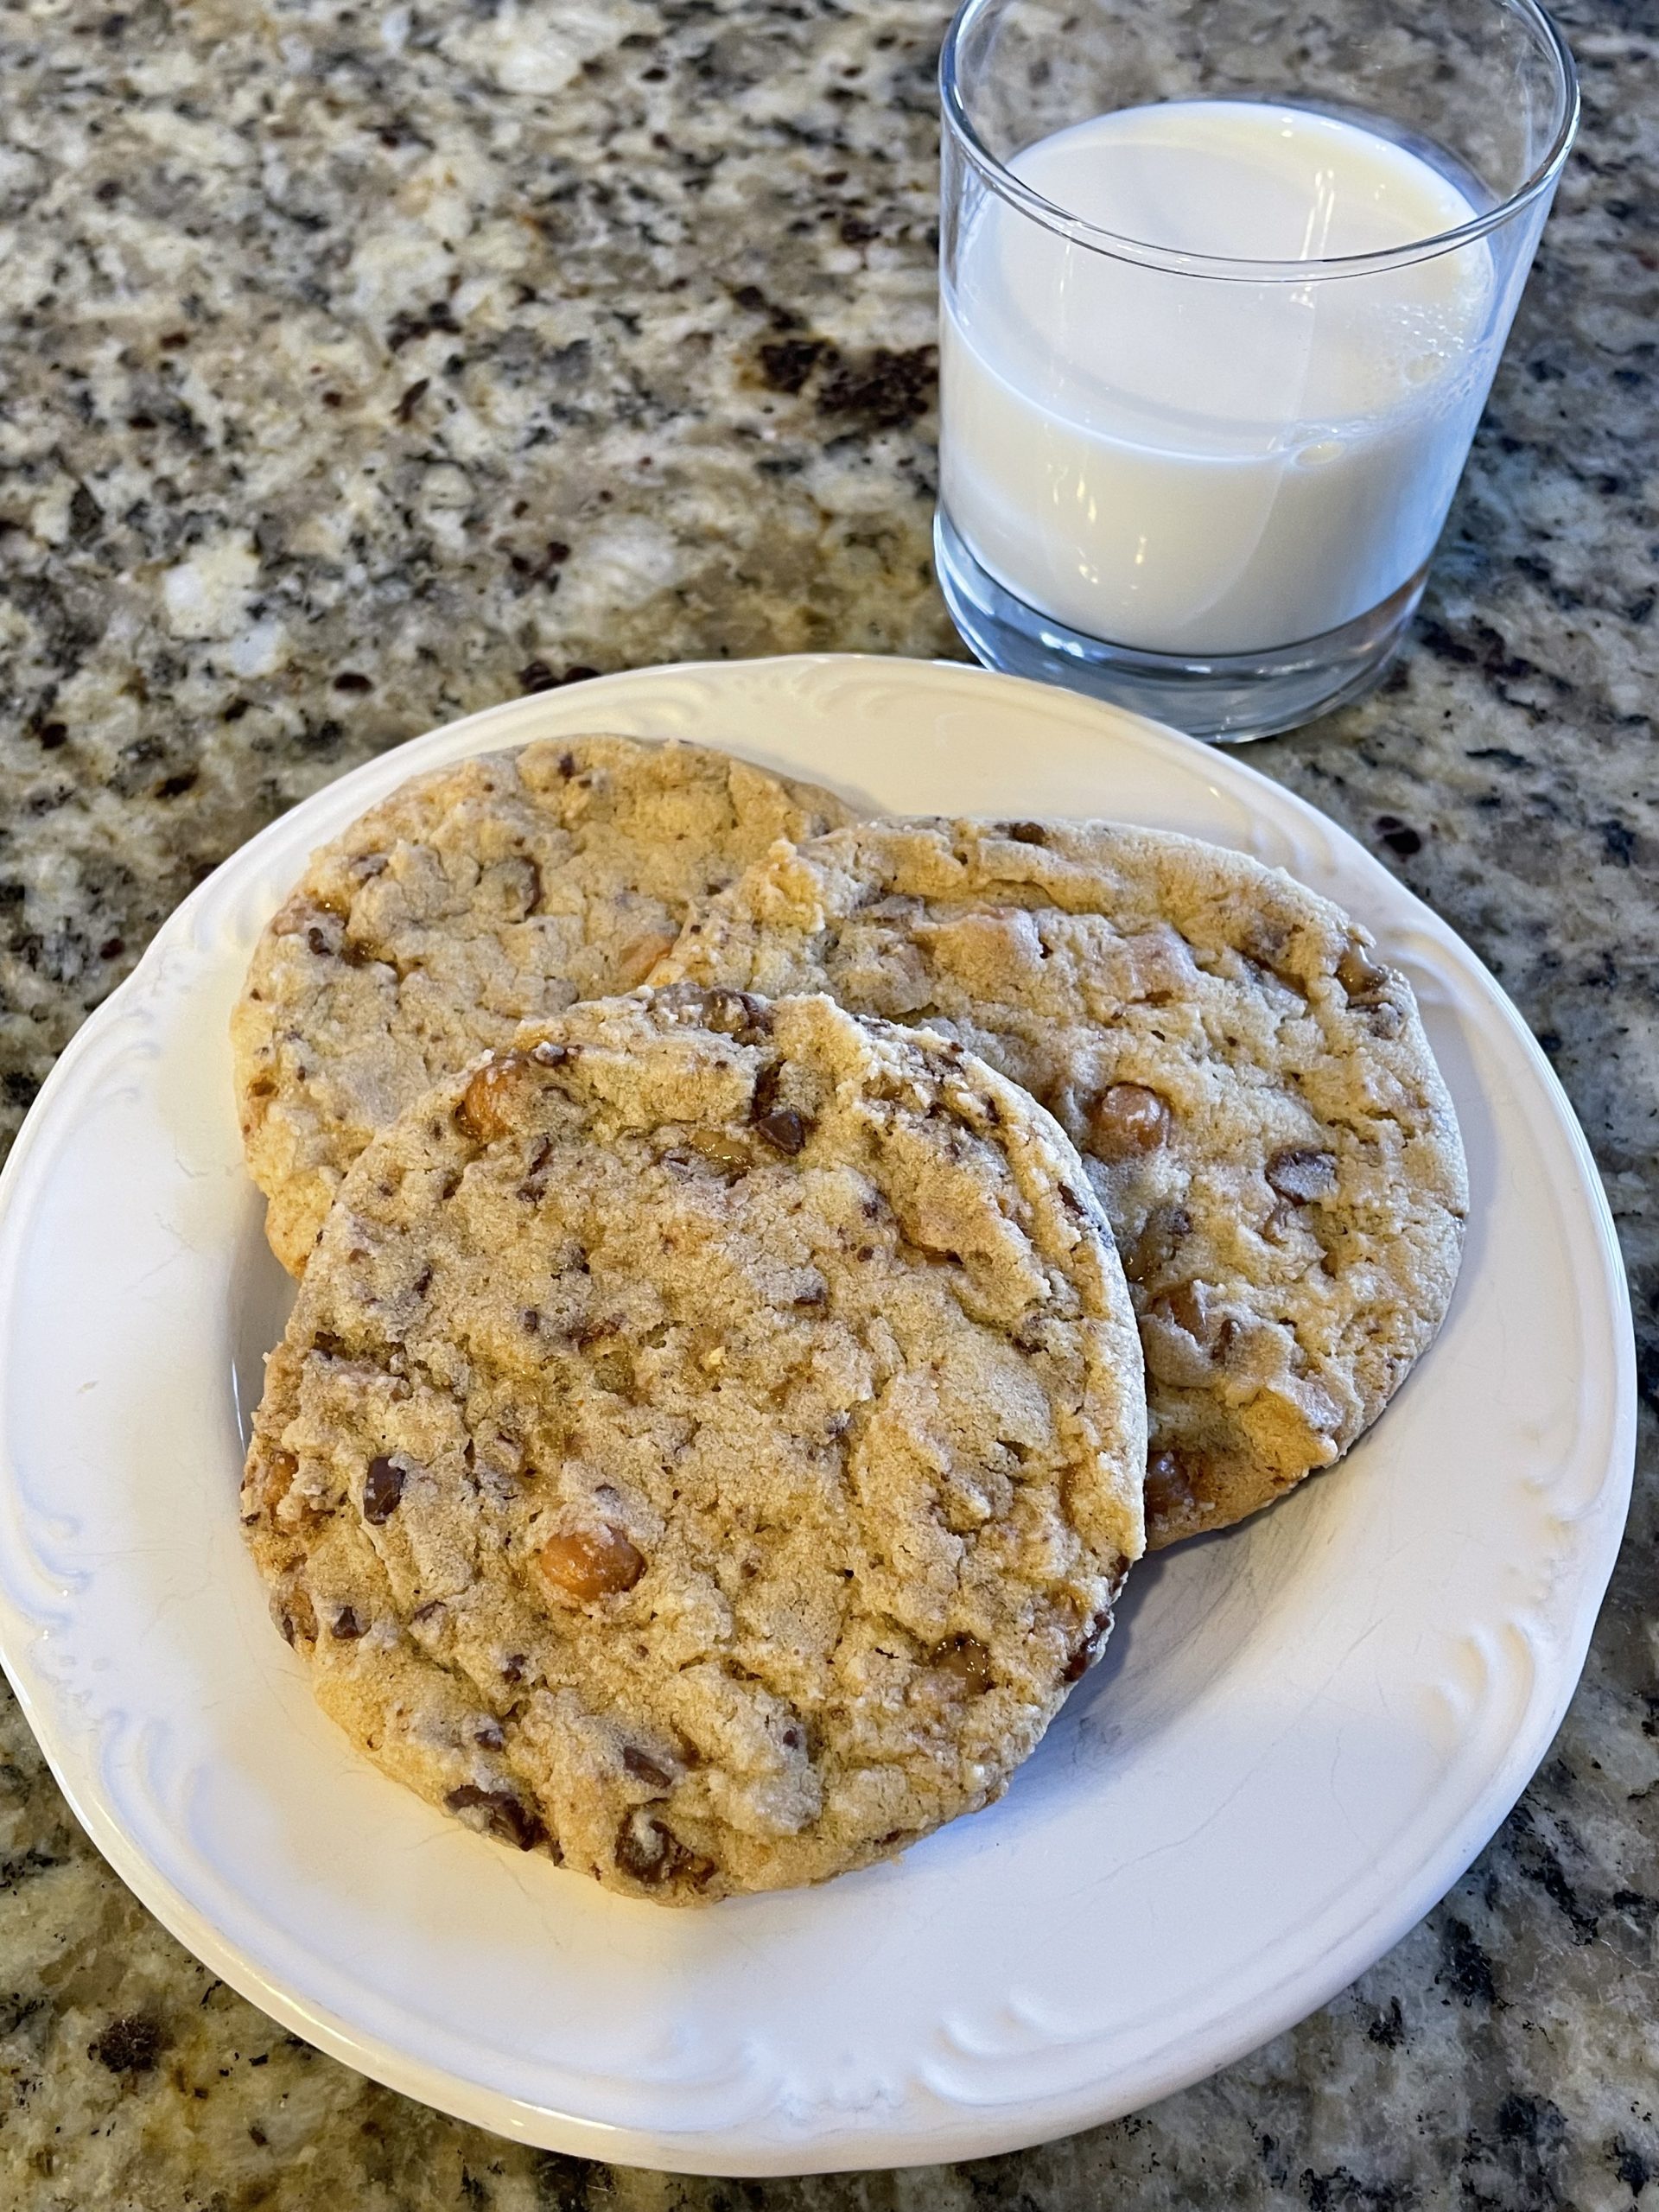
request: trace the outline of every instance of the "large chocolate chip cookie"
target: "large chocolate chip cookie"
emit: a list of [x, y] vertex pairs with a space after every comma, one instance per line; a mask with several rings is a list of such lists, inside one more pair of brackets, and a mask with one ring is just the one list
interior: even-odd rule
[[1141, 1548], [1145, 1414], [1139, 1350], [1123, 1274], [1075, 1151], [1046, 1112], [960, 1048], [849, 1014], [823, 996], [777, 1003], [694, 988], [582, 1005], [439, 1088], [371, 1141], [345, 1179], [270, 1370], [245, 1479], [246, 1529], [283, 1632], [307, 1657], [323, 1706], [381, 1765], [462, 1820], [639, 1896], [681, 1904], [817, 1880], [882, 1857], [1000, 1794], [1105, 1637], [1122, 1576]]

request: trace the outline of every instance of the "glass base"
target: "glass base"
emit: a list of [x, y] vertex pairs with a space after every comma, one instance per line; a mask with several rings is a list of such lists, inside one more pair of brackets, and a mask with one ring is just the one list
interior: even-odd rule
[[939, 582], [956, 628], [980, 661], [993, 668], [1085, 692], [1205, 739], [1236, 743], [1289, 730], [1362, 695], [1377, 681], [1422, 596], [1427, 565], [1368, 613], [1320, 636], [1261, 653], [1218, 655], [1204, 660], [1121, 647], [1071, 629], [1014, 596], [981, 565], [940, 505], [935, 518], [935, 557]]

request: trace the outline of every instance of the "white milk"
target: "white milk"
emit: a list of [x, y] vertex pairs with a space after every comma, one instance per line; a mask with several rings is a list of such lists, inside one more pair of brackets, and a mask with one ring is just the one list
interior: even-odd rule
[[[989, 194], [965, 218], [943, 321], [942, 498], [953, 522], [985, 567], [1017, 596], [1077, 631], [1132, 648], [1194, 656], [1271, 648], [1318, 635], [1372, 609], [1426, 562], [1444, 521], [1502, 340], [1491, 254], [1484, 241], [1386, 275], [1274, 284], [1169, 275], [1066, 241]], [[1254, 102], [1194, 101], [1119, 111], [1055, 134], [1014, 158], [1013, 173], [1058, 207], [1119, 237], [1234, 259], [1309, 260], [1369, 253], [1446, 232], [1475, 212], [1454, 184], [1410, 152], [1348, 122]]]

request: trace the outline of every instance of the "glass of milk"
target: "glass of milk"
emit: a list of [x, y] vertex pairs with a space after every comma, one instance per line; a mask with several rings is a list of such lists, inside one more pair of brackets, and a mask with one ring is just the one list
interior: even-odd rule
[[1373, 683], [1414, 611], [1577, 123], [1576, 75], [1561, 36], [1534, 0], [966, 0], [943, 48], [942, 385], [938, 570], [957, 628], [987, 664], [1099, 694], [1200, 735], [1239, 740], [1289, 728]]

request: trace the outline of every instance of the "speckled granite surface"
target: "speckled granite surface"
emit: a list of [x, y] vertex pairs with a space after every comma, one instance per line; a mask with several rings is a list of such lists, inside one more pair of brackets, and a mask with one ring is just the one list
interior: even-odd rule
[[[0, 1096], [13, 1127], [54, 1054], [189, 886], [277, 810], [378, 747], [524, 688], [635, 661], [817, 646], [933, 652], [952, 645], [929, 574], [935, 49], [942, 13], [915, 0], [487, 0], [385, 6], [11, 0], [1, 10], [0, 282]], [[74, 1829], [14, 1707], [0, 1712], [0, 2202], [20, 2212], [410, 2207], [1080, 2212], [1096, 2206], [1305, 2205], [1323, 2211], [1659, 2205], [1659, 1751], [1653, 1399], [1659, 1391], [1659, 748], [1654, 738], [1656, 30], [1639, 0], [1578, 0], [1567, 20], [1586, 75], [1587, 123], [1408, 659], [1372, 702], [1252, 756], [1347, 822], [1472, 939], [1514, 992], [1573, 1094], [1605, 1175], [1633, 1264], [1648, 1402], [1639, 1503], [1582, 1688], [1551, 1757], [1508, 1826], [1447, 1901], [1355, 1990], [1244, 2064], [1133, 2120], [1042, 2151], [955, 2170], [766, 2184], [677, 2181], [526, 2153], [402, 2102], [278, 2032], [152, 1924]]]

